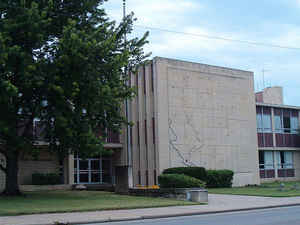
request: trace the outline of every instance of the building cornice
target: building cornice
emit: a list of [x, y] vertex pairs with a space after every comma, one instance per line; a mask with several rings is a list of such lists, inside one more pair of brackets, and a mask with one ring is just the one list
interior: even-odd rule
[[264, 106], [276, 108], [280, 108], [295, 109], [300, 110], [300, 106], [292, 106], [288, 105], [274, 104], [262, 103], [256, 102], [256, 105], [259, 106]]

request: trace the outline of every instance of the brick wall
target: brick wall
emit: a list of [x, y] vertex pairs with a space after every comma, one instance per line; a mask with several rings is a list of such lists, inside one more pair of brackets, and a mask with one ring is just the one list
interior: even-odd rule
[[19, 180], [19, 184], [32, 184], [32, 174], [35, 173], [58, 173], [59, 171], [59, 162], [54, 155], [49, 154], [46, 150], [42, 150], [40, 154], [36, 160], [32, 158], [32, 157], [28, 155], [24, 157], [21, 158], [19, 164], [19, 176], [18, 174]]
[[[46, 150], [42, 150], [39, 156], [35, 161], [32, 157], [33, 156], [28, 155], [20, 157], [19, 166], [19, 174], [18, 176], [20, 185], [25, 185], [32, 184], [32, 174], [37, 172], [42, 173], [50, 173], [54, 172], [57, 173], [59, 169], [59, 162], [54, 155], [49, 154]], [[5, 183], [5, 176], [4, 172], [0, 171], [0, 192], [4, 189]], [[0, 160], [5, 158], [1, 154], [0, 156]]]

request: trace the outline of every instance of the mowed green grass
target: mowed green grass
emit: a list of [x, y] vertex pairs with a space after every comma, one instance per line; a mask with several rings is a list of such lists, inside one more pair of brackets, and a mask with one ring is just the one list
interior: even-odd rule
[[119, 195], [110, 192], [90, 191], [51, 191], [45, 192], [29, 192], [25, 193], [25, 196], [15, 197], [8, 197], [0, 196], [0, 216], [14, 215], [31, 214], [43, 213], [66, 212], [92, 211], [101, 210], [128, 209], [141, 208], [175, 206], [192, 205], [197, 204], [192, 202], [163, 198], [139, 197], [135, 196]]
[[[300, 196], [300, 181], [292, 181], [290, 182], [280, 182], [264, 183], [258, 186], [235, 187], [231, 188], [212, 188], [208, 189], [209, 194], [210, 193], [219, 194], [223, 194], [244, 195], [256, 196], [275, 197], [291, 197]], [[285, 187], [280, 190], [280, 184], [283, 183]]]

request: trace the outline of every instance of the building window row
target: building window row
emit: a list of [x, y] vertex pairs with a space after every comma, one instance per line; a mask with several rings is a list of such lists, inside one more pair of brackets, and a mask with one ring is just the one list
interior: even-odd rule
[[274, 114], [275, 132], [278, 133], [289, 133], [296, 134], [298, 133], [299, 123], [298, 115], [298, 111], [294, 110], [284, 109], [274, 109]]
[[[275, 132], [278, 133], [288, 133], [297, 134], [298, 132], [299, 126], [299, 122], [298, 111], [296, 110], [275, 108], [274, 111], [274, 120]], [[257, 127], [258, 133], [271, 133], [272, 131], [271, 107], [263, 107], [257, 106], [256, 111]]]
[[291, 151], [259, 151], [259, 161], [260, 177], [263, 178], [267, 178], [294, 177], [295, 175], [294, 162], [293, 157], [293, 152]]

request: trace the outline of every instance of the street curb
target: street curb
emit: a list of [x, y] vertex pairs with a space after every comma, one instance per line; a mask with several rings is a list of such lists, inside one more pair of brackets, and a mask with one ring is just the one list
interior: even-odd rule
[[[294, 203], [296, 204], [276, 205], [257, 207], [246, 208], [240, 209], [224, 210], [216, 211], [200, 212], [182, 213], [166, 214], [162, 215], [144, 216], [139, 216], [127, 218], [113, 219], [112, 218], [94, 221], [78, 222], [69, 222], [69, 225], [75, 225], [92, 224], [96, 223], [117, 222], [122, 222], [131, 221], [146, 220], [150, 219], [169, 218], [175, 217], [190, 216], [200, 215], [211, 214], [216, 214], [232, 212], [252, 211], [254, 210], [265, 209], [280, 208], [285, 207], [300, 206], [300, 203]], [[41, 225], [54, 225], [52, 224], [38, 224]]]

